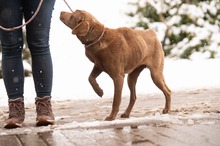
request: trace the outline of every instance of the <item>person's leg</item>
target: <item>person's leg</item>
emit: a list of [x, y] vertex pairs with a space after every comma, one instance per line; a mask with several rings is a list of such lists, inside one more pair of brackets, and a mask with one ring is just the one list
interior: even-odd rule
[[[42, 5], [37, 15], [33, 21], [29, 24], [26, 26], [27, 38], [28, 46], [30, 50], [32, 58], [32, 69], [35, 86], [35, 88], [37, 96], [36, 100], [37, 120], [37, 125], [39, 126], [44, 125], [53, 124], [54, 118], [54, 116], [52, 112], [50, 100], [51, 96], [52, 85], [53, 73], [52, 59], [51, 58], [49, 43], [49, 36], [50, 28], [52, 13], [54, 6], [55, 0], [44, 0]], [[30, 18], [36, 10], [40, 1], [41, 0], [24, 0], [24, 15], [26, 20], [30, 19]]]
[[[0, 30], [0, 39], [2, 47], [2, 73], [5, 86], [8, 95], [9, 101], [9, 117], [6, 121], [5, 129], [6, 128], [13, 128], [21, 126], [21, 125], [24, 120], [24, 114], [25, 114], [24, 110], [23, 95], [24, 77], [24, 73], [23, 69], [22, 58], [23, 40], [22, 29], [18, 29], [20, 30], [8, 31]], [[17, 26], [22, 24], [22, 9], [21, 0], [1, 0], [0, 3], [0, 25], [4, 27], [12, 27]]]
[[[9, 99], [14, 99], [19, 97], [23, 97], [23, 92], [24, 74], [22, 61], [22, 57], [23, 41], [22, 29], [17, 29], [19, 30], [9, 31], [0, 30], [0, 38], [2, 46], [2, 69], [3, 77], [6, 89]], [[20, 0], [3, 0], [2, 5], [0, 2], [0, 25], [4, 26], [5, 27], [10, 27], [17, 26], [22, 24], [22, 8], [20, 2]]]
[[[54, 8], [54, 0], [44, 0], [39, 12], [38, 13], [31, 23], [26, 26], [27, 38], [28, 46], [30, 50], [32, 58], [32, 69], [34, 80], [37, 97], [51, 96], [52, 85], [53, 73], [53, 69], [52, 62], [49, 45], [49, 38], [50, 26], [53, 8]], [[24, 0], [24, 13], [26, 21], [31, 17], [37, 8], [38, 4], [39, 4], [40, 0]]]

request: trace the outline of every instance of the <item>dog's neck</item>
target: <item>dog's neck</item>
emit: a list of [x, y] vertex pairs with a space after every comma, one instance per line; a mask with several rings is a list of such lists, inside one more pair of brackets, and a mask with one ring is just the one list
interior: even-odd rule
[[99, 26], [99, 29], [97, 29], [98, 27], [92, 29], [84, 36], [77, 36], [78, 38], [81, 42], [81, 43], [85, 45], [85, 48], [89, 48], [90, 46], [94, 45], [100, 41], [104, 35], [106, 30], [106, 28], [104, 26], [103, 24], [101, 28], [102, 28], [101, 30]]
[[88, 48], [93, 45], [99, 42], [103, 36], [105, 32], [105, 28], [104, 28], [99, 38], [95, 41], [90, 43], [91, 44], [87, 44], [86, 43], [85, 48]]

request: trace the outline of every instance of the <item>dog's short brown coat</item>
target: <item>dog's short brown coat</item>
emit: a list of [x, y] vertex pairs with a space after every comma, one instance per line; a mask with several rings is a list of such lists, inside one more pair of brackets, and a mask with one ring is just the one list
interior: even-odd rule
[[94, 67], [89, 77], [89, 81], [94, 90], [99, 96], [103, 96], [103, 90], [101, 89], [96, 81], [96, 79], [102, 71], [106, 72], [112, 79], [114, 83], [114, 97], [113, 101], [112, 110], [109, 116], [104, 120], [114, 120], [119, 110], [123, 85], [124, 77], [125, 74], [129, 74], [127, 80], [130, 91], [130, 101], [128, 106], [124, 113], [120, 116], [124, 118], [128, 118], [136, 100], [136, 92], [135, 88], [137, 79], [141, 71], [146, 67], [150, 70], [152, 79], [156, 86], [161, 89], [165, 96], [165, 107], [162, 113], [168, 113], [171, 109], [171, 91], [167, 86], [164, 80], [163, 72], [164, 62], [164, 53], [162, 49], [161, 44], [158, 39], [154, 31], [150, 29], [144, 30], [136, 30], [125, 27], [115, 29], [107, 28], [94, 17], [94, 16], [87, 12], [82, 10], [77, 10], [72, 13], [66, 12], [61, 12], [60, 17], [61, 21], [70, 28], [72, 29], [72, 34], [76, 35], [81, 42], [85, 45], [85, 52], [90, 61], [94, 62]]

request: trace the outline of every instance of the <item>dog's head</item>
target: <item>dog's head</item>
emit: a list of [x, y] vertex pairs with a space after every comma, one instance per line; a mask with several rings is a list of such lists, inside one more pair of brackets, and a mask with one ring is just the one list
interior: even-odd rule
[[67, 26], [72, 29], [72, 34], [80, 36], [85, 36], [93, 26], [91, 26], [99, 22], [89, 13], [85, 11], [81, 10], [77, 10], [72, 13], [68, 12], [61, 12], [60, 15], [60, 20]]

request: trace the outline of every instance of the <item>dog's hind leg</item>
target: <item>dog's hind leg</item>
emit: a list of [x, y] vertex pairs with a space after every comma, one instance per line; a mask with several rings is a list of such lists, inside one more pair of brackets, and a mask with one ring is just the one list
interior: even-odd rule
[[102, 71], [94, 65], [92, 72], [90, 73], [89, 80], [90, 83], [93, 88], [93, 89], [101, 98], [103, 95], [103, 91], [99, 86], [96, 80], [96, 78], [100, 75]]
[[129, 118], [130, 114], [131, 111], [135, 103], [136, 99], [136, 85], [137, 79], [142, 70], [146, 67], [145, 66], [141, 66], [137, 68], [134, 71], [129, 74], [128, 75], [127, 81], [129, 89], [130, 89], [130, 101], [128, 106], [124, 113], [121, 116], [121, 118]]
[[169, 113], [171, 110], [171, 91], [166, 84], [164, 79], [163, 70], [163, 63], [162, 66], [161, 66], [158, 68], [149, 68], [150, 70], [152, 79], [156, 86], [164, 93], [165, 97], [165, 108], [163, 110], [163, 114]]

